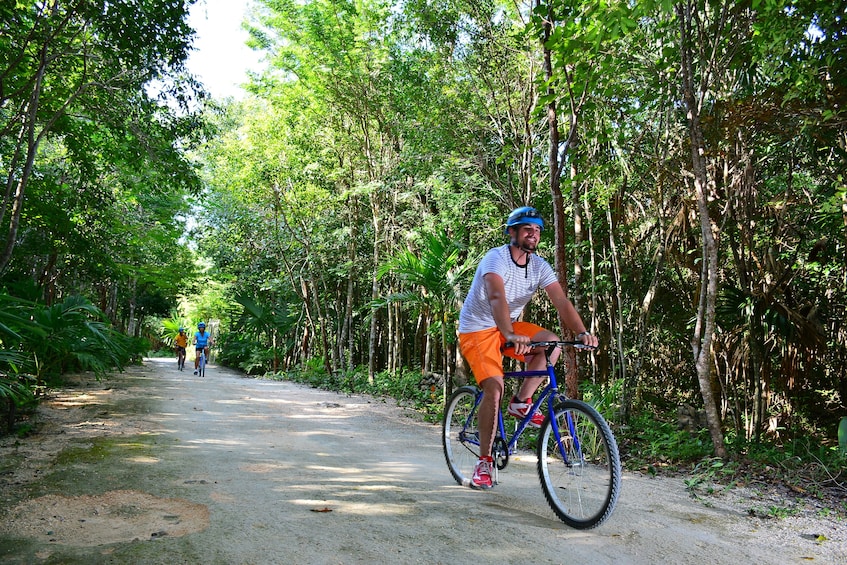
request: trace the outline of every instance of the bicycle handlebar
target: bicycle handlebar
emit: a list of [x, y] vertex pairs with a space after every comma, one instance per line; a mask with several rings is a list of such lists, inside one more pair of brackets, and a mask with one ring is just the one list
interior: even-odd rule
[[[594, 350], [598, 348], [585, 344], [580, 341], [572, 341], [554, 340], [552, 341], [531, 341], [528, 345], [532, 348], [545, 347], [543, 348], [556, 347], [573, 347], [576, 349]], [[514, 342], [507, 342], [502, 346], [501, 350], [509, 349], [515, 347]]]

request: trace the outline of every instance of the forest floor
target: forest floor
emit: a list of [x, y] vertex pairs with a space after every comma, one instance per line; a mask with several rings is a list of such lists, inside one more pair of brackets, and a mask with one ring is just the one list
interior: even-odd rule
[[205, 564], [324, 563], [549, 563], [690, 563], [847, 562], [847, 522], [831, 507], [840, 501], [816, 499], [763, 482], [754, 486], [701, 485], [695, 498], [686, 487], [686, 477], [653, 477], [625, 472], [621, 497], [612, 518], [595, 530], [576, 531], [559, 522], [547, 507], [529, 454], [513, 458], [496, 488], [484, 493], [455, 485], [446, 467], [441, 450], [439, 425], [422, 422], [416, 414], [388, 400], [322, 391], [291, 383], [251, 379], [212, 365], [204, 379], [176, 370], [173, 360], [151, 359], [103, 382], [82, 375], [44, 400], [33, 417], [31, 435], [0, 437], [0, 560], [4, 563], [201, 563]]

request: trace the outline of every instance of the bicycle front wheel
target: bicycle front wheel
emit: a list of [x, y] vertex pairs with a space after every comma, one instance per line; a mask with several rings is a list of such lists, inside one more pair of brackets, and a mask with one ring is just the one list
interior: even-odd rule
[[450, 472], [459, 485], [468, 486], [473, 475], [474, 468], [478, 460], [480, 451], [477, 418], [478, 398], [479, 390], [472, 386], [465, 386], [456, 390], [449, 400], [444, 414], [442, 439], [445, 458]]
[[[586, 403], [575, 400], [567, 400], [558, 405], [542, 426], [537, 451], [538, 458], [537, 469], [545, 497], [553, 511], [563, 522], [577, 529], [590, 529], [603, 523], [613, 512], [621, 487], [621, 469], [618, 448], [614, 437], [607, 423], [597, 411]], [[560, 438], [556, 437], [553, 424], [555, 419]]]

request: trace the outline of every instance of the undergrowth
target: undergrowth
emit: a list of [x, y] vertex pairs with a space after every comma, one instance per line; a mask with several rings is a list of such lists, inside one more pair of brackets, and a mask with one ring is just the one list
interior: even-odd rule
[[[693, 497], [709, 495], [739, 486], [778, 491], [786, 500], [792, 497], [811, 498], [821, 502], [829, 511], [843, 519], [847, 519], [847, 457], [836, 448], [812, 437], [800, 437], [779, 443], [771, 441], [749, 442], [736, 438], [730, 431], [725, 438], [729, 456], [726, 460], [714, 457], [711, 438], [707, 429], [701, 429], [693, 432], [680, 429], [672, 419], [654, 411], [646, 411], [635, 416], [627, 426], [614, 426], [625, 468], [651, 475], [680, 476]], [[789, 506], [774, 506], [764, 510], [755, 510], [755, 514], [770, 517], [783, 517], [790, 514]]]

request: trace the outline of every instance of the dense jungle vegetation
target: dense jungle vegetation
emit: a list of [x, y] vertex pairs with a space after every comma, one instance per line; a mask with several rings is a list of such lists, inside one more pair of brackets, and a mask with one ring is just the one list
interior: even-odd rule
[[[823, 462], [830, 484], [844, 485], [844, 436], [839, 454], [838, 424], [847, 414], [847, 158], [847, 7], [844, 2], [673, 0], [635, 2], [455, 0], [258, 0], [247, 22], [253, 47], [265, 54], [265, 69], [251, 78], [244, 100], [211, 100], [184, 66], [194, 33], [185, 21], [192, 0], [43, 0], [0, 5], [0, 160], [5, 182], [0, 224], [0, 390], [11, 427], [18, 409], [70, 371], [93, 370], [103, 375], [155, 349], [168, 347], [178, 325], [213, 322], [217, 361], [252, 374], [284, 376], [341, 388], [407, 395], [436, 413], [451, 389], [469, 378], [456, 349], [456, 316], [478, 259], [487, 248], [504, 243], [503, 224], [510, 209], [529, 203], [548, 219], [541, 249], [603, 347], [569, 360], [569, 390], [602, 405], [634, 464], [676, 458], [750, 459], [763, 451], [783, 461]], [[556, 329], [555, 312], [540, 300], [527, 316]]]

